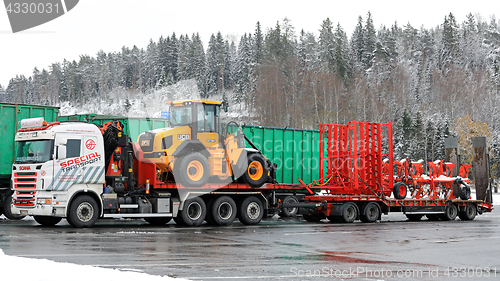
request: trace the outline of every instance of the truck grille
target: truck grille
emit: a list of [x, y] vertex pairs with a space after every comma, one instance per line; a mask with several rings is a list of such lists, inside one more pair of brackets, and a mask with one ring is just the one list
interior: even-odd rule
[[14, 172], [13, 184], [15, 192], [13, 198], [13, 205], [20, 207], [35, 207], [36, 194], [37, 182], [37, 172]]

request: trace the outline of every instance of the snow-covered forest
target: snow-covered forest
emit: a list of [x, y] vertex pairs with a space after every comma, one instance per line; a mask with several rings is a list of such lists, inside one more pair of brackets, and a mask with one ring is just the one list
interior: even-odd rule
[[357, 27], [349, 36], [340, 25], [327, 18], [318, 26], [319, 36], [310, 31], [296, 30], [291, 21], [285, 18], [266, 30], [257, 22], [254, 30], [245, 34], [237, 41], [231, 40], [219, 32], [212, 35], [206, 49], [198, 34], [162, 37], [155, 42], [152, 38], [146, 49], [124, 46], [120, 52], [108, 53], [101, 51], [94, 56], [82, 55], [78, 61], [55, 62], [47, 69], [34, 69], [31, 77], [19, 76], [11, 79], [7, 88], [0, 86], [0, 102], [70, 106], [80, 109], [69, 113], [110, 113], [118, 115], [154, 115], [146, 106], [154, 103], [156, 110], [161, 110], [161, 102], [170, 94], [175, 97], [199, 97], [209, 99], [223, 99], [251, 118], [245, 122], [266, 126], [317, 129], [320, 122], [346, 123], [352, 120], [376, 122], [393, 122], [395, 135], [395, 158], [423, 159], [427, 162], [444, 158], [444, 138], [454, 135], [459, 137], [463, 162], [471, 162], [470, 136], [488, 136], [494, 176], [500, 175], [500, 146], [500, 22], [494, 18], [484, 19], [479, 15], [469, 14], [464, 22], [458, 22], [453, 14], [443, 15], [443, 23], [433, 28], [415, 27], [410, 24], [375, 27], [374, 20], [369, 12], [357, 19]]

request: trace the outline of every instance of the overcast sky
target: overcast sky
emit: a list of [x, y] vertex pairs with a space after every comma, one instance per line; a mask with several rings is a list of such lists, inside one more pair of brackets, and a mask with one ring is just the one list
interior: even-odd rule
[[12, 33], [6, 11], [0, 7], [0, 85], [6, 88], [9, 80], [19, 74], [30, 76], [35, 66], [40, 70], [49, 66], [52, 62], [61, 62], [65, 59], [76, 60], [83, 54], [94, 56], [100, 50], [107, 52], [118, 52], [122, 46], [145, 48], [151, 38], [156, 42], [160, 36], [170, 36], [174, 31], [177, 36], [199, 32], [206, 47], [211, 34], [220, 31], [223, 35], [238, 38], [246, 32], [254, 32], [256, 23], [260, 21], [263, 31], [274, 26], [285, 17], [289, 18], [297, 33], [302, 29], [319, 34], [320, 23], [328, 17], [335, 25], [338, 21], [350, 37], [360, 15], [366, 20], [367, 11], [371, 11], [376, 29], [382, 25], [391, 26], [395, 21], [401, 26], [409, 22], [415, 28], [422, 26], [429, 28], [442, 24], [445, 16], [452, 12], [459, 23], [464, 21], [468, 13], [479, 14], [488, 22], [494, 13], [500, 13], [500, 0], [455, 1], [427, 0], [407, 1], [359, 0], [355, 1], [313, 0], [303, 1], [259, 0], [245, 1], [231, 0], [223, 1], [213, 0], [209, 1], [149, 0], [81, 0], [76, 7], [61, 17], [37, 27], [16, 34]]

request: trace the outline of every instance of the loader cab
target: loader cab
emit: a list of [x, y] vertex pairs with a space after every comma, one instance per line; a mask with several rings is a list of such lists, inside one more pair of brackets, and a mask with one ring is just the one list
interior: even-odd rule
[[223, 103], [216, 101], [189, 100], [185, 101], [167, 102], [170, 106], [171, 117], [170, 121], [172, 127], [189, 126], [191, 130], [190, 140], [199, 140], [206, 148], [210, 147], [219, 146], [221, 135], [220, 108]]

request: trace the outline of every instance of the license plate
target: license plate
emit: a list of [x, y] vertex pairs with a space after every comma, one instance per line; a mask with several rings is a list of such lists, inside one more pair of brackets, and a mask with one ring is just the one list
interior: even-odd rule
[[21, 216], [27, 216], [28, 215], [28, 211], [26, 210], [21, 210], [20, 213]]

